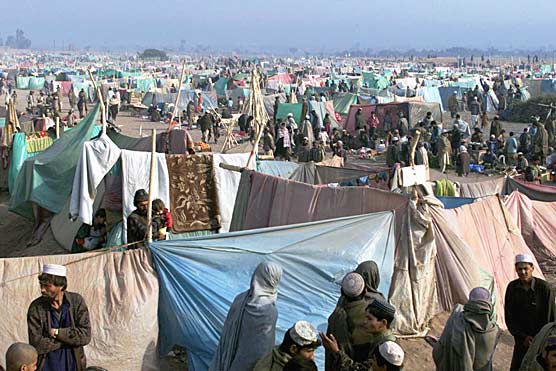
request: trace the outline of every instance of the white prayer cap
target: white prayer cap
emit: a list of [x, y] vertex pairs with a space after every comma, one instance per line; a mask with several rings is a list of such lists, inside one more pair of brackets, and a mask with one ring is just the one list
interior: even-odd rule
[[457, 95], [457, 91], [454, 91], [453, 94], [456, 95]]
[[65, 266], [54, 264], [46, 264], [44, 265], [43, 266], [42, 273], [47, 274], [53, 275], [55, 276], [66, 277], [67, 273], [67, 270]]
[[288, 116], [289, 117], [293, 117], [293, 114], [292, 113], [288, 113], [287, 117]]
[[398, 141], [399, 141], [399, 138], [397, 137], [393, 137], [392, 140], [393, 142]]
[[379, 353], [386, 361], [392, 365], [397, 366], [402, 366], [404, 359], [404, 352], [402, 348], [396, 343], [392, 341], [387, 341], [379, 346]]
[[462, 144], [459, 148], [459, 151], [462, 152], [467, 152], [467, 148], [463, 145]]
[[517, 254], [515, 258], [515, 264], [522, 263], [527, 263], [534, 264], [533, 258], [531, 255], [527, 254]]
[[365, 287], [365, 283], [363, 277], [357, 273], [353, 272], [347, 274], [342, 281], [342, 289], [345, 295], [352, 298], [360, 295], [363, 291]]
[[317, 333], [316, 329], [312, 324], [306, 321], [297, 321], [294, 325], [289, 331], [290, 336], [295, 343], [300, 346], [306, 346], [318, 342]]

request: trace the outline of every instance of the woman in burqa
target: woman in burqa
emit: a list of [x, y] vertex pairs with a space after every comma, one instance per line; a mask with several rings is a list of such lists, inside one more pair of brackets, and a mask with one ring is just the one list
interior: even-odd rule
[[270, 262], [263, 262], [257, 266], [251, 280], [250, 289], [240, 294], [235, 298], [229, 311], [221, 334], [219, 344], [209, 370], [214, 371], [240, 371], [251, 370], [258, 360], [270, 352], [275, 344], [275, 332], [278, 313], [275, 303], [277, 298], [277, 290], [282, 274], [282, 268], [277, 264]]
[[[351, 304], [342, 292], [335, 309], [328, 319], [328, 326], [327, 333], [334, 335], [340, 347], [340, 349], [353, 359], [354, 355], [351, 330], [348, 321], [347, 307]], [[373, 299], [378, 298], [385, 300], [384, 295], [377, 290], [380, 283], [380, 278], [378, 266], [374, 261], [365, 261], [358, 265], [354, 272], [359, 274], [364, 278], [366, 292], [365, 296], [365, 300], [370, 303]], [[332, 371], [332, 356], [326, 351], [325, 362], [325, 371]]]

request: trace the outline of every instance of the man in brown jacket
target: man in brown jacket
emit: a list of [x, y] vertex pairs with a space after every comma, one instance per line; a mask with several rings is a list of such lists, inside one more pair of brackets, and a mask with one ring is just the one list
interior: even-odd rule
[[35, 347], [39, 355], [39, 371], [83, 371], [86, 367], [86, 360], [83, 347], [91, 341], [91, 329], [88, 308], [83, 298], [79, 294], [66, 291], [67, 286], [66, 267], [53, 264], [44, 264], [42, 272], [38, 277], [42, 296], [34, 300], [30, 305], [27, 316], [29, 343]]

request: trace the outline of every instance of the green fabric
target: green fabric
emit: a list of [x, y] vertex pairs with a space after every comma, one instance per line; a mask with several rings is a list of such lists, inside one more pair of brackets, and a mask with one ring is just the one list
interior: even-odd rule
[[362, 73], [363, 79], [363, 85], [367, 84], [366, 85], [366, 87], [376, 89], [384, 89], [388, 87], [389, 86], [389, 82], [385, 77], [375, 73], [371, 72], [367, 72], [363, 71]]
[[30, 77], [18, 76], [17, 77], [17, 88], [20, 89], [29, 89], [29, 83]]
[[6, 118], [4, 117], [0, 117], [0, 128], [4, 128], [6, 123]]
[[11, 157], [8, 173], [8, 188], [10, 193], [12, 193], [14, 188], [14, 184], [18, 174], [25, 161], [29, 156], [27, 151], [26, 138], [26, 133], [16, 133], [13, 138], [13, 141]]
[[338, 95], [333, 98], [334, 108], [335, 112], [340, 113], [338, 114], [346, 115], [349, 113], [349, 109], [352, 104], [357, 104], [357, 95], [350, 93], [346, 93], [342, 95]]
[[289, 103], [280, 103], [278, 106], [276, 117], [284, 120], [288, 118], [287, 117], [288, 113], [292, 113], [295, 120], [298, 125], [301, 123], [302, 103], [297, 103], [293, 104]]
[[449, 180], [447, 179], [436, 180], [435, 196], [444, 196], [455, 197], [455, 195], [456, 197], [454, 184]]
[[140, 72], [133, 72], [123, 71], [122, 74], [123, 77], [139, 77], [143, 74]]
[[156, 88], [156, 81], [153, 79], [137, 79], [136, 83], [137, 87], [136, 91], [140, 91], [147, 92], [151, 90], [151, 88]]
[[227, 78], [221, 78], [214, 84], [214, 88], [217, 94], [217, 96], [226, 96], [226, 90], [229, 79]]
[[84, 142], [90, 140], [93, 135], [99, 112], [98, 103], [81, 122], [72, 130], [67, 131], [50, 147], [36, 156], [25, 161], [20, 172], [17, 177], [14, 185], [14, 189], [10, 202], [10, 210], [30, 219], [32, 218], [30, 203], [34, 202], [41, 207], [54, 213], [59, 213], [63, 208], [71, 192], [76, 167], [80, 157]]
[[29, 80], [28, 88], [32, 90], [39, 90], [44, 88], [45, 82], [45, 78], [41, 77], [31, 77]]

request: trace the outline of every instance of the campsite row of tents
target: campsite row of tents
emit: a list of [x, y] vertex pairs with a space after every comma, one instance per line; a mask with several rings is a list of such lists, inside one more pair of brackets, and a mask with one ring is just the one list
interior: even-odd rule
[[[176, 344], [188, 349], [189, 365], [193, 370], [206, 370], [214, 353], [229, 306], [236, 295], [248, 287], [251, 273], [260, 261], [272, 260], [284, 267], [284, 276], [279, 288], [277, 342], [294, 321], [305, 318], [323, 331], [337, 300], [342, 277], [364, 260], [375, 260], [380, 268], [380, 289], [398, 309], [394, 328], [401, 335], [423, 335], [431, 318], [440, 311], [450, 311], [455, 304], [465, 302], [471, 287], [484, 286], [494, 294], [498, 323], [504, 328], [504, 293], [508, 282], [515, 278], [513, 259], [516, 253], [531, 253], [536, 259], [537, 274], [553, 273], [556, 248], [552, 234], [556, 212], [556, 191], [552, 187], [533, 185], [510, 178], [497, 178], [458, 186], [459, 197], [437, 199], [426, 184], [419, 198], [367, 187], [348, 187], [328, 185], [382, 171], [300, 165], [271, 161], [259, 161], [241, 174], [220, 168], [220, 162], [244, 167], [249, 154], [195, 155], [156, 153], [155, 190], [185, 228], [185, 233], [172, 233], [170, 240], [155, 242], [144, 249], [124, 251], [109, 249], [80, 254], [1, 259], [2, 299], [11, 303], [5, 316], [24, 322], [27, 305], [38, 295], [37, 275], [43, 263], [56, 263], [68, 266], [69, 290], [81, 293], [90, 307], [94, 340], [86, 348], [89, 363], [112, 369], [139, 370], [158, 370], [158, 359]], [[98, 106], [89, 116], [46, 149], [25, 161], [15, 181], [10, 208], [29, 218], [32, 203], [54, 214], [50, 227], [58, 241], [67, 249], [82, 222], [89, 222], [97, 207], [115, 205], [113, 229], [124, 235], [126, 213], [133, 209], [129, 198], [137, 188], [147, 188], [150, 138], [132, 138], [110, 132], [95, 134]], [[26, 327], [6, 324], [0, 336], [2, 347], [26, 339]], [[200, 219], [178, 205], [190, 202], [204, 206]], [[192, 173], [204, 182], [189, 182]], [[320, 349], [316, 358], [322, 363], [323, 355]], [[188, 199], [187, 193], [194, 193], [195, 200]], [[175, 171], [176, 166], [186, 172]]]

